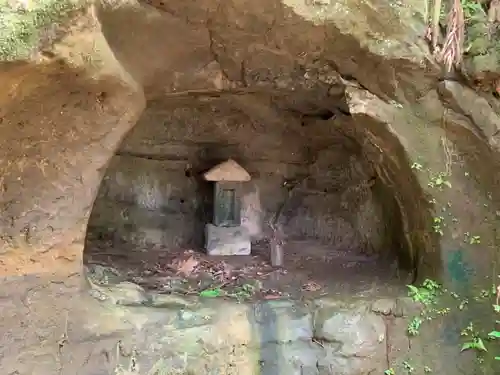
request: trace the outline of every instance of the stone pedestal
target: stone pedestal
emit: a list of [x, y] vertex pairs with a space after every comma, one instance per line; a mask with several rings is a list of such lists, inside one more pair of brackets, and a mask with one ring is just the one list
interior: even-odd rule
[[205, 246], [206, 250], [209, 255], [250, 255], [251, 251], [251, 245], [250, 236], [247, 229], [241, 226], [231, 227], [221, 227], [211, 224], [207, 224], [205, 228]]

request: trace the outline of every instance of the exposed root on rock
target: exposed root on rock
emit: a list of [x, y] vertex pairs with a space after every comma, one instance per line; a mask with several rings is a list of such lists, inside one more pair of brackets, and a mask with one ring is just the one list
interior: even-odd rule
[[448, 72], [452, 71], [453, 67], [457, 67], [462, 63], [463, 48], [465, 37], [465, 27], [464, 12], [460, 0], [453, 0], [453, 4], [448, 17], [447, 27], [445, 40], [442, 48], [437, 57], [439, 61], [443, 63]]

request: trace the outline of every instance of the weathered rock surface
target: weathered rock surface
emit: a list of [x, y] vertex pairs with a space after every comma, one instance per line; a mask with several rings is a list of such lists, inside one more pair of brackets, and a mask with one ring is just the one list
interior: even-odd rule
[[315, 336], [321, 340], [328, 342], [326, 357], [318, 363], [319, 369], [327, 369], [326, 373], [350, 374], [355, 373], [362, 374], [383, 371], [386, 364], [384, 352], [386, 329], [383, 318], [374, 314], [370, 311], [356, 311], [357, 309], [345, 311], [338, 311], [339, 308], [328, 311], [320, 311], [315, 320]]
[[[23, 71], [32, 72], [43, 66], [58, 67], [65, 64], [83, 70], [82, 77], [88, 76], [99, 82], [112, 78], [126, 89], [116, 92], [116, 104], [123, 97], [126, 113], [119, 121], [118, 110], [113, 107], [113, 92], [94, 85], [93, 105], [85, 110], [100, 118], [92, 123], [105, 129], [117, 129], [107, 135], [108, 142], [103, 140], [97, 129], [82, 134], [83, 139], [64, 145], [63, 133], [74, 139], [85, 126], [75, 124], [76, 134], [52, 131], [44, 149], [37, 150], [42, 168], [34, 171], [42, 178], [44, 173], [61, 181], [20, 185], [17, 176], [24, 171], [21, 156], [12, 151], [1, 160], [13, 160], [4, 174], [4, 185], [8, 192], [2, 196], [6, 213], [2, 231], [5, 252], [18, 255], [4, 256], [5, 272], [23, 273], [18, 263], [19, 256], [35, 259], [31, 267], [39, 267], [38, 259], [46, 248], [52, 248], [51, 255], [43, 256], [64, 263], [69, 244], [73, 244], [72, 256], [76, 256], [84, 235], [85, 225], [104, 168], [124, 135], [130, 129], [145, 104], [141, 98], [143, 89], [151, 105], [171, 99], [170, 105], [175, 106], [176, 100], [190, 100], [191, 95], [203, 96], [205, 90], [238, 90], [249, 95], [226, 95], [256, 121], [265, 124], [297, 122], [304, 116], [326, 108], [335, 109], [340, 104], [345, 80], [340, 75], [355, 80], [381, 98], [398, 98], [404, 103], [430, 88], [437, 71], [418, 36], [422, 26], [415, 13], [421, 10], [380, 4], [374, 8], [367, 5], [354, 11], [349, 0], [333, 5], [318, 4], [304, 5], [298, 3], [232, 4], [223, 8], [202, 1], [173, 11], [168, 2], [152, 3], [153, 7], [133, 2], [95, 5], [77, 13], [62, 29], [66, 31], [51, 47], [43, 48], [51, 53], [31, 54], [35, 60], [26, 64]], [[57, 163], [63, 161], [66, 154], [76, 164], [82, 149], [87, 158], [93, 157], [92, 174], [69, 177]], [[48, 123], [55, 129], [68, 123], [62, 116], [79, 104], [59, 99], [53, 94], [43, 94], [63, 108], [62, 114], [57, 105], [49, 114], [47, 105], [43, 106]], [[11, 130], [20, 120], [16, 111], [7, 109], [22, 96], [4, 98], [4, 126]], [[36, 84], [17, 71], [4, 72], [11, 87], [18, 87], [22, 77], [25, 86], [40, 94]], [[16, 138], [35, 139], [37, 123], [30, 121], [23, 133], [5, 136], [5, 142], [10, 143]], [[67, 208], [73, 217], [82, 218], [75, 228], [67, 228], [71, 221], [56, 213]], [[279, 97], [279, 92], [295, 92], [294, 96], [273, 105], [268, 94]], [[403, 31], [389, 26], [388, 20], [396, 20], [407, 27]], [[16, 200], [16, 194], [33, 197], [36, 203]], [[346, 20], [364, 16], [370, 23], [358, 23]], [[115, 125], [106, 125], [105, 115], [109, 103], [110, 119]], [[377, 75], [367, 74], [377, 65], [380, 70]], [[415, 253], [407, 256], [407, 263], [414, 263]], [[339, 92], [341, 96], [336, 98], [329, 96], [329, 92]], [[421, 224], [408, 232], [422, 232]], [[97, 160], [99, 147], [105, 147], [101, 157]], [[90, 91], [81, 89], [79, 94], [88, 96]], [[91, 119], [82, 113], [75, 119]], [[178, 42], [177, 35], [184, 35], [183, 43]], [[318, 24], [322, 19], [328, 21], [325, 27]], [[70, 184], [62, 176], [78, 182]], [[255, 91], [270, 93], [261, 97]], [[362, 134], [355, 134], [363, 144]], [[370, 26], [372, 38], [366, 36]], [[28, 116], [36, 116], [32, 109]], [[126, 93], [137, 93], [137, 98]], [[77, 205], [71, 197], [77, 197]]]
[[[391, 356], [399, 360], [402, 347], [396, 346], [388, 351], [388, 340], [395, 345], [406, 340], [407, 320], [393, 315], [383, 316], [370, 310], [370, 303], [363, 299], [344, 302], [325, 299], [314, 304], [286, 301], [266, 301], [252, 305], [216, 300], [188, 309], [180, 307], [160, 308], [118, 305], [102, 303], [88, 295], [87, 291], [79, 289], [80, 280], [78, 276], [54, 279], [28, 277], [2, 281], [9, 289], [1, 294], [2, 333], [0, 365], [5, 373], [46, 375], [51, 374], [111, 374], [120, 369], [136, 368], [131, 373], [146, 374], [153, 369], [166, 373], [273, 374], [358, 374], [381, 373], [387, 368], [386, 357]], [[432, 363], [414, 359], [426, 356], [432, 348], [420, 347], [407, 351], [404, 359], [412, 358], [416, 374], [424, 374], [423, 367]], [[394, 306], [399, 301], [390, 300]]]
[[[47, 61], [3, 63], [0, 80], [10, 89], [3, 91], [0, 98], [2, 123], [1, 154], [2, 196], [1, 240], [2, 242], [2, 274], [20, 274], [58, 270], [71, 273], [80, 268], [82, 243], [84, 239], [86, 223], [103, 170], [123, 136], [133, 125], [145, 104], [143, 91], [117, 61], [100, 30], [100, 25], [90, 12], [73, 21], [55, 49], [60, 58]], [[83, 63], [94, 59], [99, 62], [88, 64]]]
[[[109, 299], [120, 303], [153, 301], [140, 290], [121, 284], [128, 294], [111, 298], [103, 291], [101, 304], [80, 291], [80, 274], [66, 279], [63, 275], [81, 272], [81, 258], [88, 219], [107, 165], [146, 107], [164, 106], [166, 111], [187, 111], [191, 119], [177, 136], [181, 140], [195, 130], [203, 136], [203, 120], [193, 117], [192, 103], [219, 101], [219, 108], [245, 113], [252, 125], [277, 129], [303, 129], [298, 139], [314, 139], [318, 148], [327, 147], [336, 131], [344, 145], [348, 138], [369, 163], [381, 183], [377, 188], [391, 203], [393, 243], [401, 244], [401, 262], [418, 270], [418, 276], [440, 276], [448, 287], [469, 295], [480, 284], [491, 285], [491, 267], [498, 247], [495, 232], [500, 201], [496, 132], [498, 101], [488, 94], [482, 96], [454, 82], [437, 83], [440, 71], [422, 40], [422, 2], [360, 1], [315, 2], [287, 1], [231, 1], [221, 4], [209, 1], [179, 2], [167, 0], [146, 3], [131, 1], [84, 4], [66, 18], [36, 20], [48, 9], [35, 1], [28, 10], [5, 8], [15, 24], [3, 22], [0, 31], [1, 55], [0, 80], [5, 88], [0, 94], [0, 250], [0, 274], [20, 276], [1, 282], [1, 369], [7, 374], [106, 374], [136, 362], [144, 374], [162, 359], [171, 368], [197, 373], [248, 374], [263, 373], [276, 374], [380, 373], [393, 364], [403, 366], [406, 354], [422, 359], [441, 374], [455, 374], [469, 368], [468, 358], [458, 356], [458, 326], [435, 326], [419, 342], [433, 345], [412, 345], [407, 351], [388, 354], [378, 336], [383, 319], [388, 330], [383, 338], [399, 349], [405, 346], [403, 318], [387, 319], [388, 307], [380, 308], [383, 316], [336, 309], [341, 317], [325, 316], [320, 326], [306, 325], [325, 312], [299, 310], [296, 314], [272, 308], [261, 329], [252, 321], [260, 319], [242, 305], [208, 307], [194, 312], [108, 305]], [[327, 326], [323, 344], [312, 343], [308, 335]], [[239, 123], [221, 122], [220, 140]], [[342, 128], [331, 125], [344, 116], [349, 119]], [[137, 192], [145, 206], [156, 200]], [[264, 146], [274, 150], [284, 147], [273, 140]], [[341, 334], [335, 331], [337, 322], [350, 328]], [[356, 357], [362, 337], [365, 357]], [[159, 143], [141, 145], [152, 153]], [[266, 330], [266, 346], [256, 336]], [[25, 36], [20, 47], [12, 36]], [[116, 358], [118, 340], [124, 345]], [[472, 235], [481, 238], [480, 244], [469, 239]], [[307, 154], [296, 153], [303, 163]], [[29, 24], [29, 30], [13, 26]], [[297, 143], [285, 143], [291, 151]], [[159, 228], [150, 236], [162, 236]], [[283, 311], [286, 331], [280, 320]]]

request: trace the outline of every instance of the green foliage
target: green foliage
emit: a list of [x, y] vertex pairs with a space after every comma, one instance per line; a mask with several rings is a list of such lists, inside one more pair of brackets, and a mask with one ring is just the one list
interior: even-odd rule
[[468, 23], [470, 22], [474, 19], [480, 15], [485, 15], [485, 13], [480, 3], [475, 0], [461, 0], [462, 7], [464, 12], [464, 18], [467, 24]]
[[0, 0], [0, 60], [11, 61], [27, 58], [38, 43], [40, 38], [40, 31], [59, 23], [67, 17], [71, 11], [77, 9], [82, 3], [73, 2], [72, 0], [45, 0], [31, 1], [28, 10], [20, 6], [15, 8], [4, 0]]
[[464, 48], [464, 52], [469, 56], [474, 57], [472, 60], [473, 64], [468, 69], [472, 69], [472, 73], [478, 73], [484, 71], [495, 71], [499, 69], [500, 49], [500, 30], [497, 26], [488, 22], [488, 17], [485, 11], [476, 1], [470, 0], [462, 0], [464, 10], [464, 14], [466, 22], [466, 39]]
[[404, 370], [405, 369], [408, 374], [412, 374], [415, 370], [415, 368], [409, 363], [411, 362], [405, 361], [403, 363]]
[[472, 323], [468, 323], [470, 324], [461, 332], [461, 336], [469, 338], [462, 345], [461, 351], [470, 350], [475, 350], [481, 352], [486, 352], [487, 350], [483, 340], [480, 335], [475, 329]]
[[[446, 315], [454, 311], [457, 315], [462, 311], [470, 309], [471, 302], [485, 302], [489, 305], [492, 298], [497, 301], [493, 306], [494, 312], [500, 315], [500, 286], [493, 285], [489, 290], [482, 290], [477, 295], [466, 298], [443, 288], [437, 283], [431, 280], [426, 280], [421, 286], [409, 285], [408, 292], [413, 301], [421, 303], [424, 307], [420, 314], [411, 318], [408, 322], [407, 329], [407, 336], [412, 337], [417, 336], [426, 322]], [[493, 329], [489, 332], [476, 328], [472, 322], [461, 331], [462, 340], [456, 351], [463, 352], [467, 351], [476, 353], [477, 363], [481, 365], [491, 366], [490, 358], [500, 362], [500, 355], [490, 357], [488, 354], [492, 352], [496, 354], [499, 350], [493, 346], [493, 342], [500, 339], [500, 320], [493, 322]], [[427, 175], [427, 186], [432, 189], [434, 193], [442, 192], [452, 187], [451, 181], [451, 163], [446, 165], [447, 173], [436, 173], [417, 161], [411, 165], [411, 169]], [[459, 221], [450, 210], [452, 206], [450, 202], [440, 206], [437, 198], [441, 196], [439, 194], [429, 200], [436, 210], [436, 214], [432, 219], [432, 230], [441, 236], [445, 235], [444, 228]], [[486, 15], [475, 3], [463, 8], [469, 23], [468, 30], [482, 30], [485, 39], [492, 43], [499, 45], [498, 50], [500, 57], [500, 38], [492, 38], [488, 35]], [[468, 245], [477, 246], [480, 252], [486, 245], [480, 236], [474, 233], [464, 232], [463, 242]], [[411, 373], [413, 368], [406, 363], [402, 367], [407, 373]], [[491, 373], [489, 367], [484, 367], [478, 370], [485, 373]], [[383, 375], [396, 375], [391, 367]], [[424, 373], [433, 372], [429, 367], [424, 366]], [[465, 177], [469, 177], [469, 172], [464, 172]], [[493, 241], [494, 248], [498, 248], [494, 239]], [[497, 270], [494, 264], [494, 271], [497, 275]], [[439, 305], [446, 306], [439, 309]], [[474, 309], [479, 306], [475, 303]], [[484, 208], [489, 205], [483, 204]], [[481, 326], [485, 323], [481, 321]]]
[[421, 303], [425, 307], [420, 316], [413, 317], [410, 321], [407, 328], [407, 332], [409, 336], [417, 336], [424, 321], [433, 319], [431, 312], [435, 313], [435, 315], [439, 315], [440, 311], [435, 306], [438, 302], [438, 298], [442, 293], [442, 287], [434, 281], [428, 279], [423, 282], [423, 284], [419, 287], [412, 285], [407, 286], [409, 290], [408, 294], [412, 299], [413, 301]]
[[215, 288], [217, 289], [209, 289], [201, 291], [199, 294], [200, 297], [211, 298], [213, 298], [221, 296], [223, 293], [221, 289], [219, 288]]
[[255, 293], [257, 289], [257, 287], [253, 285], [249, 284], [244, 284], [234, 289], [233, 293], [228, 293], [227, 296], [230, 297], [234, 298], [239, 302], [250, 299]]
[[200, 297], [208, 298], [225, 297], [233, 298], [240, 302], [247, 300], [254, 296], [255, 292], [257, 291], [258, 287], [250, 284], [244, 284], [235, 288], [231, 291], [226, 291], [220, 288], [215, 288], [203, 290], [199, 294]]
[[[438, 308], [441, 297], [449, 296], [453, 300], [458, 301], [457, 311], [464, 310], [468, 305], [469, 301], [455, 293], [445, 289], [435, 281], [427, 279], [420, 286], [408, 285], [408, 294], [413, 301], [421, 303], [424, 307], [420, 315], [414, 317], [408, 322], [407, 332], [408, 336], [413, 337], [419, 335], [421, 328], [425, 322], [450, 313], [451, 308]], [[483, 363], [484, 359], [480, 354], [487, 353], [491, 341], [500, 339], [500, 330], [495, 329], [486, 334], [476, 329], [473, 323], [469, 323], [462, 331], [460, 336], [464, 338], [459, 351], [475, 351], [478, 355], [478, 362]], [[496, 296], [498, 300], [498, 292], [494, 286], [491, 290], [482, 290], [473, 300], [478, 302], [481, 301], [487, 301]], [[406, 373], [410, 374], [415, 371], [414, 367], [406, 360], [402, 365]], [[384, 375], [396, 375], [393, 368], [390, 368], [384, 372]], [[495, 313], [500, 313], [500, 305], [493, 305]], [[430, 367], [424, 366], [424, 373], [431, 373], [432, 371]], [[494, 360], [500, 360], [500, 356], [495, 356]], [[500, 325], [500, 320], [495, 322]]]
[[[500, 339], [500, 331], [499, 331], [496, 329], [495, 329], [488, 333], [488, 339], [492, 340], [496, 340]], [[496, 305], [493, 305], [494, 310], [496, 313], [500, 313], [500, 305], [494, 304]], [[494, 359], [498, 361], [500, 360], [500, 356], [495, 356]], [[500, 324], [500, 321], [496, 321], [496, 324]]]
[[481, 244], [481, 240], [480, 236], [474, 235], [469, 234], [471, 233], [466, 232], [464, 242], [471, 244], [471, 245], [476, 244]]
[[437, 189], [442, 190], [446, 187], [451, 188], [452, 186], [449, 180], [449, 176], [445, 173], [442, 172], [431, 176], [428, 183], [428, 186], [432, 188], [439, 188]]
[[444, 221], [444, 217], [440, 216], [438, 216], [433, 218], [433, 226], [432, 224], [433, 230], [436, 234], [437, 233], [442, 236], [444, 235], [443, 228], [445, 225]]
[[468, 24], [467, 31], [467, 37], [465, 49], [466, 52], [475, 55], [481, 55], [487, 53], [490, 48], [492, 47], [492, 43], [489, 37], [489, 31], [487, 23], [486, 16], [484, 16], [483, 19], [475, 19]]
[[438, 296], [441, 294], [442, 288], [439, 284], [432, 280], [426, 279], [420, 287], [417, 287], [413, 285], [408, 285], [409, 295], [415, 302], [419, 302], [428, 307], [436, 304], [438, 300]]
[[411, 169], [413, 170], [422, 171], [423, 169], [423, 168], [422, 164], [418, 163], [419, 162], [415, 162], [411, 165]]
[[[437, 308], [438, 303], [441, 296], [447, 295], [458, 302], [457, 310], [460, 311], [465, 309], [468, 305], [469, 301], [452, 292], [445, 290], [437, 283], [431, 280], [425, 280], [421, 286], [408, 285], [409, 295], [413, 301], [421, 303], [424, 307], [420, 315], [414, 317], [410, 320], [407, 329], [408, 336], [417, 336], [424, 322], [447, 314], [452, 310], [449, 308]], [[500, 331], [495, 329], [486, 334], [476, 329], [472, 321], [462, 330], [461, 335], [464, 339], [460, 348], [460, 352], [467, 351], [475, 351], [478, 355], [478, 362], [483, 364], [484, 358], [480, 355], [487, 352], [491, 341], [500, 339]], [[476, 301], [487, 301], [496, 295], [498, 300], [498, 292], [494, 287], [490, 290], [482, 290], [477, 296], [473, 298]], [[413, 372], [413, 367], [406, 362], [402, 365], [408, 373]], [[500, 313], [500, 305], [493, 306], [495, 313]], [[427, 367], [423, 371], [430, 374], [431, 369]], [[385, 375], [395, 375], [394, 372], [386, 372]], [[500, 356], [495, 356], [494, 360], [500, 360]], [[500, 325], [500, 320], [495, 322]], [[478, 236], [468, 236], [474, 238]]]
[[423, 321], [420, 317], [414, 317], [410, 322], [408, 325], [408, 329], [407, 330], [409, 335], [412, 336], [417, 336], [419, 333], [420, 328]]
[[[464, 14], [464, 21], [468, 24], [475, 19], [482, 16], [486, 16], [486, 14], [480, 3], [475, 0], [461, 0], [461, 2]], [[441, 5], [440, 18], [440, 23], [446, 24], [448, 16], [450, 9], [450, 2], [445, 2]]]
[[[465, 38], [463, 45], [459, 52], [463, 55], [465, 73], [473, 77], [481, 75], [485, 72], [500, 70], [500, 29], [496, 23], [492, 23], [488, 21], [488, 16], [483, 6], [490, 4], [488, 2], [473, 0], [461, 0], [464, 18], [463, 23]], [[449, 18], [452, 3], [448, 1], [440, 1], [433, 3], [440, 5], [439, 22], [442, 28], [446, 28], [449, 22], [454, 21]], [[448, 32], [456, 32], [456, 25], [449, 25], [453, 28]], [[460, 21], [455, 18], [455, 23]]]

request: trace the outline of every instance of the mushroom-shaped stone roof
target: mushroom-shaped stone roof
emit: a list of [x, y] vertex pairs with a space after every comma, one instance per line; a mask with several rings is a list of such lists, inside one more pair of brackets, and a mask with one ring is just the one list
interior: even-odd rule
[[223, 182], [223, 181], [230, 182], [239, 182], [250, 181], [251, 177], [249, 173], [242, 167], [238, 163], [231, 159], [219, 164], [212, 168], [204, 174], [204, 178], [208, 181]]

